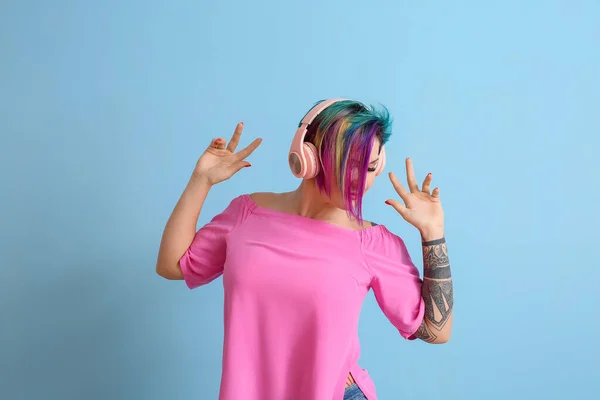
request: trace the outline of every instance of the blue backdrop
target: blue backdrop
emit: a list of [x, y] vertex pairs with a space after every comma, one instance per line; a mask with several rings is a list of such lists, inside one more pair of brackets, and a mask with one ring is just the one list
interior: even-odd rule
[[[588, 399], [600, 392], [598, 294], [599, 271], [598, 156], [600, 121], [600, 4], [595, 1], [275, 1], [5, 1], [0, 4], [0, 399], [217, 399], [223, 331], [221, 280], [195, 291], [156, 276], [154, 269], [162, 229], [201, 152], [215, 135], [229, 137], [237, 121], [245, 121], [244, 144], [261, 135], [263, 143], [250, 160], [253, 166], [213, 189], [198, 224], [204, 224], [240, 192], [291, 190], [299, 183], [287, 169], [286, 153], [295, 127], [308, 108], [320, 98], [343, 96], [388, 106], [394, 117], [394, 134], [388, 148], [388, 169], [404, 176], [404, 157], [412, 156], [420, 181], [430, 170], [441, 189], [455, 288], [454, 332], [450, 343], [440, 346], [404, 341], [389, 324], [370, 295], [364, 305], [360, 329], [363, 353], [361, 363], [374, 378], [381, 399]], [[366, 218], [386, 225], [404, 238], [417, 265], [421, 267], [419, 236], [384, 201], [395, 192], [383, 173], [365, 199]]]

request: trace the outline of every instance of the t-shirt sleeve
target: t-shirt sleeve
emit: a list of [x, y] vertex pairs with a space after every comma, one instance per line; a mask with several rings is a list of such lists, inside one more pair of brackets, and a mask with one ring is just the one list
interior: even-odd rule
[[188, 287], [192, 289], [207, 284], [220, 276], [223, 272], [227, 249], [227, 236], [241, 224], [248, 213], [246, 196], [239, 196], [232, 200], [225, 209], [197, 231], [191, 244], [179, 262], [184, 279]]
[[421, 294], [421, 289], [423, 282], [419, 275], [419, 271], [414, 264], [402, 239], [388, 231], [384, 228], [382, 235], [372, 240], [365, 250], [368, 266], [372, 274], [371, 288], [374, 293], [377, 302], [384, 314], [405, 339], [414, 340], [413, 334], [419, 329], [424, 317], [425, 307]]

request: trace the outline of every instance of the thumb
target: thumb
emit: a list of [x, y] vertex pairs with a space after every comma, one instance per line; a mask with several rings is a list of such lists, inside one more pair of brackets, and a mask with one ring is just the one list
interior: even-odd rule
[[391, 206], [403, 217], [404, 217], [408, 214], [408, 210], [405, 205], [400, 202], [396, 200], [393, 200], [389, 199], [391, 200], [386, 200], [386, 202], [385, 203]]
[[236, 173], [241, 170], [241, 169], [246, 167], [250, 167], [252, 165], [248, 162], [243, 160], [241, 160], [234, 162], [231, 166], [231, 167], [234, 171], [234, 173]]

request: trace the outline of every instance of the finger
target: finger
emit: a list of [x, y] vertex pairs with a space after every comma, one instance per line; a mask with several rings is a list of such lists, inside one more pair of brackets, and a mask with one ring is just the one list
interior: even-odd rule
[[234, 162], [231, 166], [234, 170], [234, 174], [243, 168], [250, 167], [251, 165], [249, 162], [241, 160]]
[[222, 138], [216, 138], [212, 140], [210, 146], [208, 147], [215, 149], [224, 149], [226, 144], [225, 140]]
[[244, 126], [243, 122], [239, 122], [241, 123], [238, 123], [235, 129], [232, 137], [227, 148], [228, 151], [234, 152], [238, 144], [243, 130], [243, 126]]
[[395, 190], [405, 203], [408, 201], [410, 194], [404, 187], [397, 178], [393, 172], [388, 173], [391, 182]]
[[432, 173], [429, 173], [424, 180], [422, 187], [422, 191], [428, 194], [430, 194], [430, 185], [432, 181]]
[[262, 141], [262, 139], [261, 138], [257, 138], [249, 145], [245, 148], [239, 151], [236, 155], [240, 161], [246, 158], [259, 146]]
[[440, 190], [437, 186], [433, 191], [432, 196], [436, 198], [439, 198], [440, 196]]
[[226, 148], [226, 144], [227, 144], [225, 139], [223, 138], [217, 138], [216, 143], [217, 148], [222, 150]]
[[391, 200], [386, 200], [386, 202], [385, 203], [393, 207], [400, 215], [404, 217], [406, 215], [407, 215], [408, 210], [405, 205], [404, 205], [400, 202], [396, 200], [393, 200], [389, 199]]
[[406, 170], [408, 186], [410, 190], [410, 192], [415, 192], [419, 190], [414, 174], [414, 171], [412, 161], [409, 157], [406, 160]]

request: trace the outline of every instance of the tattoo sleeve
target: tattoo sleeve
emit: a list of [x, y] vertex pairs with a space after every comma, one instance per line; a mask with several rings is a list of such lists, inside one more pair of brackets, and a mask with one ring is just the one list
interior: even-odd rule
[[430, 343], [435, 341], [444, 328], [452, 312], [453, 306], [453, 289], [450, 266], [445, 238], [422, 243], [424, 277], [421, 292], [425, 305], [425, 314], [423, 322], [417, 331], [414, 336]]

